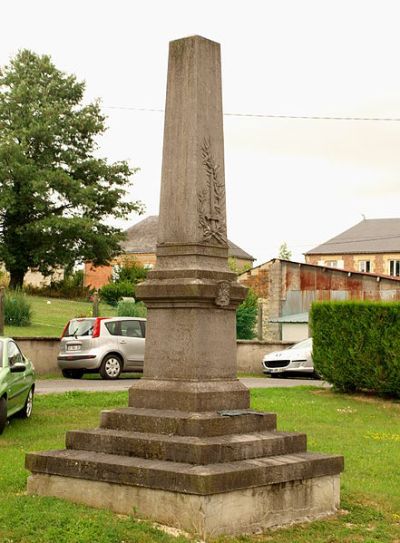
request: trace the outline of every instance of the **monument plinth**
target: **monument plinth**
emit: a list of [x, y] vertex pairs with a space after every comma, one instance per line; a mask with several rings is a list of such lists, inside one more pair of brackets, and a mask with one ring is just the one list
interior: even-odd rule
[[101, 413], [100, 429], [67, 432], [66, 450], [28, 454], [26, 465], [33, 472], [28, 482], [28, 492], [60, 497], [124, 513], [131, 513], [203, 535], [249, 532], [287, 523], [312, 519], [335, 512], [339, 502], [339, 475], [343, 467], [343, 457], [306, 452], [306, 435], [276, 431], [276, 415], [249, 410], [249, 391], [236, 379], [236, 341], [235, 310], [247, 291], [236, 282], [236, 275], [229, 271], [226, 223], [220, 49], [217, 43], [195, 36], [170, 43], [159, 225], [156, 267], [137, 289], [138, 296], [146, 302], [148, 309], [144, 377], [129, 390], [129, 407]]

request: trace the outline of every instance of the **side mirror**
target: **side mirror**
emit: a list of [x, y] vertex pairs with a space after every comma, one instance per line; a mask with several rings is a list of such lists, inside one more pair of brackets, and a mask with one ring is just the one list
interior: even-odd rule
[[19, 363], [16, 363], [12, 366], [10, 366], [10, 372], [13, 373], [21, 373], [26, 371], [26, 366], [24, 363], [20, 362], [17, 362]]

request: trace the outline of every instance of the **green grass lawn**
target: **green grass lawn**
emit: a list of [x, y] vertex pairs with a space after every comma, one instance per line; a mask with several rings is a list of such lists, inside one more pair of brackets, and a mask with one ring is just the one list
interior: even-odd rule
[[[70, 318], [81, 316], [92, 316], [92, 304], [88, 302], [82, 302], [64, 299], [48, 298], [36, 296], [27, 296], [32, 308], [32, 322], [30, 326], [23, 327], [11, 326], [5, 326], [5, 335], [13, 337], [32, 337], [36, 336], [53, 337], [60, 337], [65, 325]], [[105, 316], [116, 316], [116, 309], [106, 304], [100, 304], [100, 315]]]
[[[342, 510], [334, 518], [267, 532], [262, 535], [235, 537], [221, 537], [214, 541], [230, 543], [359, 543], [395, 543], [400, 541], [400, 403], [362, 397], [348, 396], [310, 387], [300, 387], [288, 389], [257, 389], [252, 391], [252, 407], [260, 410], [273, 411], [278, 414], [278, 429], [304, 431], [308, 436], [310, 450], [343, 454], [345, 458], [345, 471], [342, 475]], [[14, 419], [0, 438], [0, 543], [126, 543], [171, 542], [182, 543], [190, 540], [181, 535], [177, 538], [160, 531], [149, 523], [136, 521], [133, 517], [115, 514], [65, 502], [59, 499], [27, 496], [25, 490], [28, 473], [24, 469], [24, 458], [27, 451], [63, 448], [66, 429], [97, 427], [100, 409], [127, 406], [127, 393], [74, 393], [60, 395], [38, 396], [35, 400], [34, 415], [30, 421]]]

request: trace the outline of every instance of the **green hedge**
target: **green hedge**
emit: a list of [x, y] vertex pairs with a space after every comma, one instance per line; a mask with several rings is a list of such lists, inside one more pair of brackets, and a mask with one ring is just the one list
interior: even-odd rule
[[310, 318], [313, 340], [313, 357], [315, 370], [336, 388], [343, 391], [372, 391], [380, 395], [400, 396], [400, 303], [350, 301], [348, 302], [319, 302], [312, 305]]
[[256, 336], [255, 327], [257, 319], [258, 307], [258, 300], [255, 292], [251, 289], [249, 289], [245, 300], [238, 306], [236, 314], [236, 325], [237, 339], [252, 339]]

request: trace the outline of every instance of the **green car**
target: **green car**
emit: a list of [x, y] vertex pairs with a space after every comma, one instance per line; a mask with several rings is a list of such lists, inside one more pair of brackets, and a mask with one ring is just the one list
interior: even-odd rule
[[7, 422], [8, 418], [16, 414], [23, 418], [29, 418], [32, 412], [35, 376], [33, 365], [22, 353], [14, 340], [10, 338], [0, 337], [0, 434], [2, 434]]

